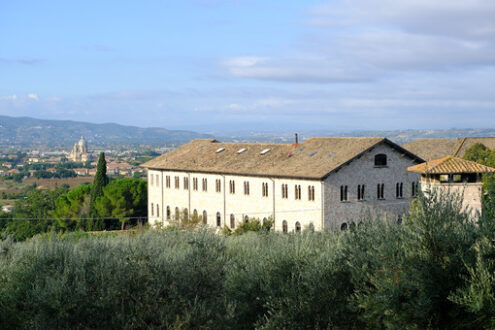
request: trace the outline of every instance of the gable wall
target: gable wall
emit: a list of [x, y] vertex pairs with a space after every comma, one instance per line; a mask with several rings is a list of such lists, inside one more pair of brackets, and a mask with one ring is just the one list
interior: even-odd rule
[[[372, 219], [378, 216], [386, 214], [389, 219], [396, 219], [400, 215], [408, 212], [411, 195], [411, 185], [412, 181], [419, 182], [420, 174], [408, 172], [407, 168], [418, 163], [386, 144], [382, 143], [341, 169], [336, 173], [332, 173], [324, 182], [325, 189], [324, 204], [324, 216], [325, 228], [340, 228], [344, 221], [348, 226], [353, 222], [357, 224], [364, 219]], [[387, 167], [380, 168], [374, 166], [374, 156], [382, 153], [387, 155]], [[348, 185], [348, 201], [340, 202], [340, 185]], [[357, 201], [357, 186], [365, 184], [365, 201]], [[396, 199], [396, 182], [403, 182], [403, 199]], [[384, 184], [384, 200], [377, 199], [377, 186], [380, 182]]]

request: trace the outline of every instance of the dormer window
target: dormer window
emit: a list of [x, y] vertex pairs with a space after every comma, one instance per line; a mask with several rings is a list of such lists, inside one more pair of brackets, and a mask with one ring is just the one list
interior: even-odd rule
[[387, 155], [383, 154], [377, 154], [376, 156], [375, 154], [374, 166], [377, 167], [383, 167], [387, 166]]

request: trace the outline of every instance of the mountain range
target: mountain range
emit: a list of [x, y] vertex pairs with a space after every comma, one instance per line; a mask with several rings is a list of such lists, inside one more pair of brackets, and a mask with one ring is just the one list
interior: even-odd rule
[[[208, 134], [185, 130], [172, 130], [156, 127], [146, 128], [109, 123], [99, 124], [66, 120], [48, 120], [25, 117], [18, 117], [0, 116], [0, 147], [53, 148], [61, 147], [65, 148], [70, 147], [83, 135], [91, 146], [138, 145], [176, 146], [196, 138], [211, 138], [216, 137], [222, 141], [263, 142], [293, 143], [294, 132], [286, 131], [261, 132], [255, 131], [213, 132]], [[453, 129], [424, 129], [360, 131], [312, 130], [299, 131], [301, 140], [314, 136], [375, 136], [386, 137], [399, 144], [403, 144], [422, 138], [495, 137], [495, 129]]]
[[178, 145], [195, 138], [211, 138], [211, 135], [184, 130], [170, 130], [156, 127], [146, 128], [131, 126], [126, 126], [113, 123], [98, 124], [65, 120], [46, 120], [27, 117], [18, 117], [0, 116], [0, 146], [5, 147], [67, 147], [73, 145], [83, 135], [89, 144], [98, 146], [113, 145], [136, 145], [143, 144]]

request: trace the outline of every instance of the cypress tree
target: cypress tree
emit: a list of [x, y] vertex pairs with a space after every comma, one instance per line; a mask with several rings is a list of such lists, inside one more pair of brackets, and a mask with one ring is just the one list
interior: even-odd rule
[[100, 230], [104, 229], [104, 224], [102, 220], [98, 219], [98, 213], [95, 207], [95, 203], [98, 197], [103, 196], [103, 187], [107, 185], [109, 180], [106, 174], [106, 162], [104, 152], [100, 152], [99, 159], [97, 165], [97, 169], [93, 183], [92, 188], [90, 195], [90, 216], [93, 220], [91, 224], [88, 229], [96, 230]]

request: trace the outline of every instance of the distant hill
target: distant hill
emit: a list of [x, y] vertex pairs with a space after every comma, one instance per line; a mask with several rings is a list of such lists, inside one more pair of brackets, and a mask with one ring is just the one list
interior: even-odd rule
[[[353, 131], [343, 130], [302, 130], [298, 132], [301, 141], [308, 138], [317, 136], [346, 137], [354, 136], [357, 137], [385, 137], [400, 145], [408, 143], [419, 139], [430, 138], [451, 138], [474, 137], [495, 137], [495, 129], [459, 129], [454, 128], [450, 129], [418, 129], [396, 130], [357, 130]], [[226, 141], [243, 141], [247, 142], [251, 141], [264, 142], [287, 143], [292, 143], [294, 139], [294, 133], [298, 131], [272, 132], [241, 131], [235, 132], [212, 132], [219, 140]]]
[[418, 129], [400, 130], [378, 131], [372, 131], [350, 132], [345, 134], [345, 136], [383, 136], [388, 138], [398, 144], [405, 144], [419, 139], [428, 138], [452, 138], [475, 137], [495, 137], [495, 129], [457, 129], [453, 128], [451, 129]]
[[176, 130], [169, 130], [162, 128], [143, 128], [131, 126], [126, 126], [112, 123], [100, 124], [63, 120], [45, 120], [26, 117], [18, 117], [0, 116], [0, 146], [5, 147], [13, 146], [32, 147], [63, 147], [72, 146], [83, 135], [90, 145], [104, 146], [104, 145], [127, 144], [131, 145], [144, 144], [180, 144], [195, 138], [211, 138], [211, 135], [198, 133], [190, 131]]

